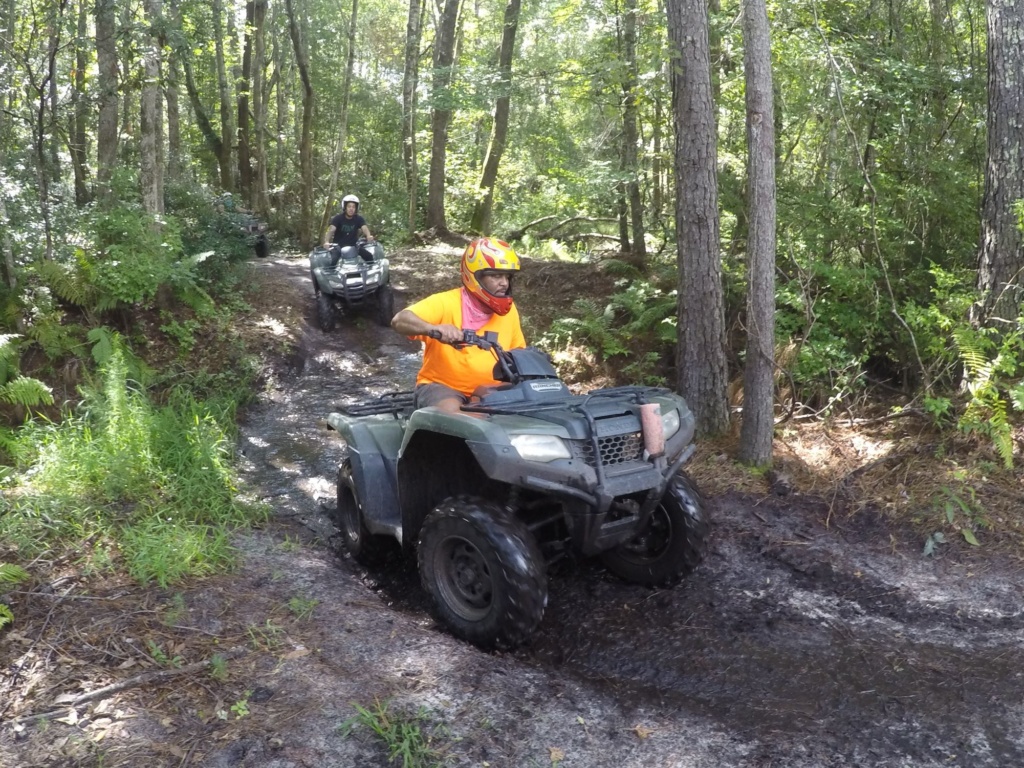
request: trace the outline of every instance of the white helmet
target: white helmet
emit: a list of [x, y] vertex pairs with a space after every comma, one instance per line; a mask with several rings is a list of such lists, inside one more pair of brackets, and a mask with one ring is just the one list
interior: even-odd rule
[[349, 202], [355, 203], [356, 207], [356, 212], [358, 212], [360, 201], [358, 197], [350, 194], [343, 197], [341, 202], [342, 210], [344, 210]]

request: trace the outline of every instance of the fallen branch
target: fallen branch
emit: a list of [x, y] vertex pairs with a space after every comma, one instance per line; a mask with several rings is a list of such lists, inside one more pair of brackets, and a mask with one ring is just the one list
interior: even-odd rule
[[[203, 670], [212, 664], [212, 660], [209, 659], [177, 668], [147, 672], [76, 696], [67, 701], [54, 702], [64, 706], [60, 708], [13, 718], [10, 722], [14, 724], [49, 718], [65, 713], [78, 706], [99, 699], [103, 699], [127, 689], [164, 681], [185, 674], [192, 674]], [[225, 660], [244, 655], [247, 651], [243, 648], [235, 648], [218, 655]]]

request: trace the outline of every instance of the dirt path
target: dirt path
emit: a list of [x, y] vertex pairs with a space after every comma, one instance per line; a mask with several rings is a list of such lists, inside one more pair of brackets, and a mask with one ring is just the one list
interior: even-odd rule
[[[366, 318], [346, 318], [331, 336], [315, 328], [312, 291], [304, 258], [278, 256], [255, 267], [273, 287], [258, 303], [267, 337], [287, 341], [294, 351], [244, 422], [239, 448], [245, 478], [276, 512], [272, 524], [237, 540], [244, 554], [237, 571], [189, 589], [145, 596], [157, 621], [123, 627], [136, 645], [153, 636], [191, 662], [221, 648], [235, 651], [223, 676], [185, 675], [77, 707], [71, 721], [5, 727], [0, 738], [0, 766], [387, 766], [387, 750], [365, 725], [345, 734], [339, 728], [356, 710], [386, 704], [392, 716], [416, 724], [438, 752], [437, 766], [611, 768], [643, 767], [804, 768], [866, 766], [1006, 768], [1024, 764], [1024, 708], [1020, 703], [1024, 649], [1021, 577], [1012, 563], [923, 559], [867, 515], [837, 527], [824, 502], [797, 494], [784, 498], [723, 494], [708, 499], [716, 530], [709, 558], [693, 577], [673, 591], [653, 591], [621, 584], [590, 562], [563, 562], [553, 570], [547, 615], [533, 644], [510, 654], [487, 654], [452, 638], [431, 620], [410, 564], [369, 572], [339, 554], [326, 514], [332, 503], [339, 445], [322, 421], [333, 405], [410, 384], [417, 366], [417, 348]], [[393, 258], [399, 303], [455, 282], [450, 253], [416, 252]], [[114, 628], [118, 605], [92, 604], [91, 620]], [[51, 680], [54, 700], [63, 689]]]

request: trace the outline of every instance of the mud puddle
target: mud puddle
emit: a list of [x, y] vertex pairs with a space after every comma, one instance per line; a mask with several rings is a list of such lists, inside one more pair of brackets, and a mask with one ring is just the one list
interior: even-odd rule
[[[594, 694], [620, 706], [643, 707], [665, 722], [694, 719], [712, 722], [743, 756], [720, 765], [779, 766], [1024, 766], [1024, 705], [1020, 700], [1024, 671], [1023, 594], [1015, 573], [895, 554], [864, 542], [859, 531], [824, 527], [827, 511], [819, 501], [798, 497], [766, 500], [736, 496], [708, 499], [716, 529], [709, 558], [693, 577], [673, 591], [652, 591], [618, 583], [592, 561], [564, 561], [553, 566], [547, 615], [532, 645], [500, 658], [534, 674], [568, 674]], [[249, 412], [240, 441], [248, 481], [261, 488], [280, 516], [290, 516], [316, 534], [325, 550], [335, 546], [327, 513], [334, 504], [334, 478], [342, 446], [322, 419], [338, 405], [413, 386], [419, 349], [366, 317], [344, 319], [329, 336], [314, 328], [312, 290], [306, 285], [307, 322], [291, 372], [284, 376], [266, 401]], [[381, 598], [381, 608], [423, 618], [426, 614], [416, 574], [409, 562], [368, 574], [343, 557], [336, 566], [357, 573]], [[289, 279], [298, 286], [309, 279], [300, 266], [288, 266]]]

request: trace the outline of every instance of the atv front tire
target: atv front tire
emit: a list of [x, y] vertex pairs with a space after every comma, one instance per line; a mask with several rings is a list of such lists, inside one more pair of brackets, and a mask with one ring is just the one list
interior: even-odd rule
[[353, 477], [350, 459], [345, 459], [338, 471], [337, 482], [337, 510], [335, 522], [343, 537], [346, 549], [355, 561], [366, 566], [377, 566], [387, 559], [389, 542], [387, 538], [370, 533], [365, 525]]
[[393, 290], [389, 285], [385, 285], [378, 290], [377, 297], [377, 321], [380, 326], [389, 327], [394, 316], [394, 295]]
[[547, 585], [544, 561], [533, 535], [519, 519], [499, 505], [476, 497], [461, 496], [448, 499], [436, 507], [423, 522], [418, 547], [418, 565], [423, 587], [432, 599], [435, 615], [456, 635], [483, 648], [510, 648], [526, 641], [542, 619], [547, 600]]
[[675, 585], [696, 568], [705, 556], [710, 532], [710, 525], [699, 490], [688, 476], [680, 472], [671, 479], [659, 504], [653, 511], [646, 529], [632, 539], [601, 554], [602, 562], [610, 572], [627, 582], [654, 587], [666, 587]]
[[316, 296], [318, 325], [323, 332], [328, 333], [334, 330], [337, 320], [337, 311], [331, 297], [319, 291]]

